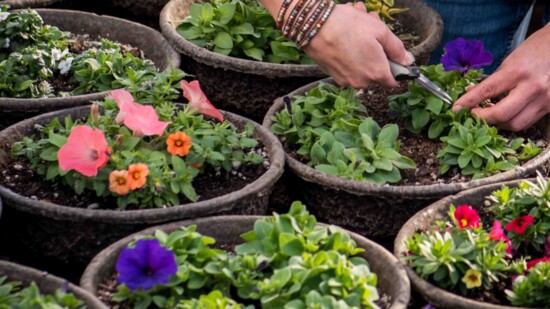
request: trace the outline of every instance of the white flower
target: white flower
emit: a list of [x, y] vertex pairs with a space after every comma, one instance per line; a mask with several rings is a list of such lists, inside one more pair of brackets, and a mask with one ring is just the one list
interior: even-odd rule
[[0, 22], [1, 22], [7, 19], [11, 13], [7, 12], [0, 12]]
[[74, 58], [70, 57], [68, 58], [63, 60], [59, 63], [58, 68], [59, 69], [61, 74], [65, 74], [70, 70], [72, 65], [73, 59]]
[[6, 38], [5, 41], [4, 45], [1, 47], [5, 48], [9, 48], [10, 44], [10, 42], [11, 42], [9, 38]]

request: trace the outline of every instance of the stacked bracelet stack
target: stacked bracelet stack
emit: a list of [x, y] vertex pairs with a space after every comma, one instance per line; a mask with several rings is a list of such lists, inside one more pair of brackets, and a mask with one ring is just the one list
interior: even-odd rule
[[332, 12], [335, 5], [335, 3], [330, 0], [297, 0], [285, 22], [285, 17], [289, 8], [293, 2], [292, 0], [284, 0], [277, 16], [277, 27], [281, 30], [284, 37], [287, 37], [294, 41], [298, 48], [302, 48], [306, 46], [320, 30]]

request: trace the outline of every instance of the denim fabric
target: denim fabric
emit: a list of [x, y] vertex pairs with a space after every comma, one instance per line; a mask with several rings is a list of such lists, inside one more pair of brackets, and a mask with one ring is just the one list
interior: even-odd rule
[[459, 37], [481, 40], [484, 44], [486, 49], [492, 53], [494, 60], [492, 65], [484, 69], [485, 73], [492, 73], [500, 64], [508, 53], [510, 44], [514, 34], [533, 1], [525, 0], [426, 0], [426, 2], [440, 14], [443, 20], [444, 26], [444, 30], [442, 42], [431, 55], [430, 63], [439, 63], [445, 44]]

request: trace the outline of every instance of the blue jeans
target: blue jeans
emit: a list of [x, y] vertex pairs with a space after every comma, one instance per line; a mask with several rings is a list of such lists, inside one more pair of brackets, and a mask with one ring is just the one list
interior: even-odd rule
[[[484, 44], [486, 49], [492, 53], [494, 60], [493, 64], [489, 67], [484, 68], [484, 73], [492, 73], [501, 63], [509, 52], [509, 48], [515, 32], [532, 3], [530, 0], [426, 0], [426, 2], [440, 14], [443, 20], [444, 28], [443, 38], [441, 43], [431, 55], [430, 63], [439, 63], [446, 43], [460, 37], [467, 39], [472, 39], [481, 40]], [[546, 19], [547, 22], [550, 10], [547, 6]]]

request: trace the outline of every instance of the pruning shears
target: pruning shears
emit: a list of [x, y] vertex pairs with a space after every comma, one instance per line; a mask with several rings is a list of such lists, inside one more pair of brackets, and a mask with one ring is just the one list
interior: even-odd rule
[[389, 60], [390, 68], [392, 74], [397, 81], [410, 80], [414, 80], [418, 84], [426, 89], [447, 104], [452, 105], [452, 100], [451, 96], [434, 83], [421, 73], [420, 68], [414, 64], [409, 66], [405, 66], [401, 65]]

